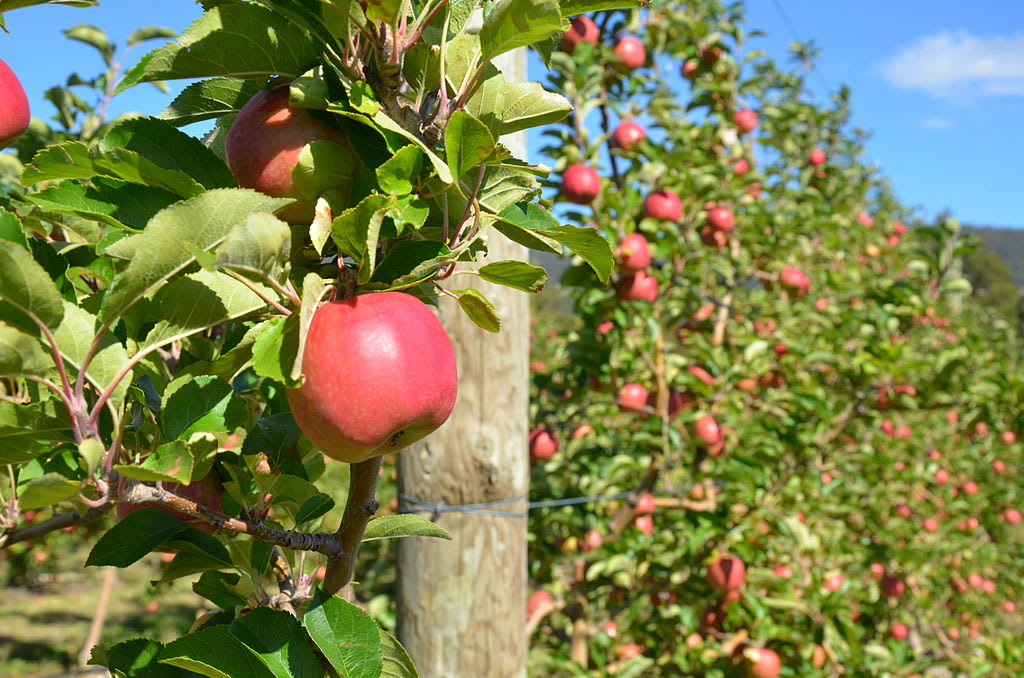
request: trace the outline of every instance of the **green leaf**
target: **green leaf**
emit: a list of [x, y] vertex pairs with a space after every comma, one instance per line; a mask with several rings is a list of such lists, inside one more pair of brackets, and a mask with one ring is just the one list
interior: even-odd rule
[[290, 79], [306, 72], [319, 56], [318, 48], [306, 32], [267, 8], [251, 3], [228, 3], [213, 7], [186, 29], [176, 40], [148, 54], [126, 74], [116, 91], [121, 92], [141, 82], [159, 80], [229, 76], [252, 79], [261, 79], [273, 75], [280, 75]]
[[452, 253], [445, 243], [432, 240], [404, 240], [395, 245], [381, 262], [370, 281], [392, 283], [398, 286], [409, 286], [418, 284], [435, 273], [443, 264], [451, 259]]
[[157, 116], [175, 126], [182, 126], [210, 119], [215, 119], [236, 113], [252, 96], [263, 89], [263, 84], [258, 81], [224, 77], [217, 77], [193, 83], [184, 88], [166, 109]]
[[106, 33], [101, 29], [93, 25], [83, 23], [61, 31], [67, 38], [78, 41], [96, 48], [104, 57], [109, 59], [113, 54], [113, 48]]
[[553, 0], [498, 0], [485, 15], [479, 36], [484, 59], [489, 61], [500, 54], [521, 47], [525, 47], [544, 40], [562, 28], [562, 13], [557, 2]]
[[344, 678], [379, 678], [383, 667], [381, 641], [377, 624], [356, 606], [338, 597], [327, 597], [318, 590], [302, 621], [311, 638], [334, 669]]
[[294, 313], [286, 318], [274, 318], [262, 324], [259, 334], [253, 347], [253, 368], [256, 374], [275, 380], [290, 388], [301, 386], [299, 380], [291, 377], [296, 370], [296, 358], [298, 354], [301, 324], [299, 314]]
[[81, 483], [70, 480], [56, 473], [47, 473], [28, 482], [19, 492], [19, 507], [26, 510], [41, 509], [71, 498], [77, 495], [81, 489]]
[[405, 649], [394, 636], [383, 629], [379, 629], [383, 658], [383, 669], [380, 678], [418, 678], [419, 674], [413, 662]]
[[51, 278], [43, 268], [24, 247], [7, 240], [0, 240], [0, 298], [10, 303], [22, 311], [34, 315], [42, 324], [51, 329], [56, 328], [60, 323], [64, 313], [64, 303]]
[[27, 404], [17, 404], [0, 399], [0, 465], [20, 463], [31, 459], [48, 448], [53, 443], [72, 441], [70, 419], [66, 409], [54, 400]]
[[378, 21], [390, 24], [402, 9], [402, 0], [367, 0], [365, 11], [366, 18], [371, 21]]
[[499, 215], [501, 220], [496, 223], [496, 228], [512, 240], [519, 241], [511, 235], [512, 227], [518, 228], [557, 242], [566, 247], [579, 256], [592, 268], [602, 282], [608, 282], [614, 263], [614, 256], [610, 243], [595, 229], [560, 224], [549, 212], [543, 211], [534, 203], [524, 205], [513, 205], [506, 208]]
[[329, 189], [336, 192], [335, 199], [347, 204], [352, 178], [359, 166], [359, 161], [351, 147], [325, 140], [316, 140], [303, 147], [300, 152], [298, 164], [291, 170], [294, 185], [299, 194], [312, 200]]
[[357, 206], [344, 211], [332, 221], [331, 236], [341, 252], [351, 257], [359, 262], [359, 280], [363, 283], [367, 282], [376, 266], [376, 252], [381, 224], [387, 211], [396, 204], [396, 196], [372, 194], [362, 200]]
[[398, 196], [407, 195], [413, 191], [414, 185], [414, 180], [418, 178], [422, 170], [423, 162], [425, 157], [423, 152], [418, 146], [409, 145], [403, 147], [375, 170], [379, 186], [384, 193]]
[[[100, 321], [83, 308], [69, 301], [65, 301], [63, 318], [54, 335], [62, 357], [67, 364], [74, 368], [76, 376], [100, 328]], [[100, 340], [98, 350], [94, 353], [86, 372], [86, 380], [102, 392], [110, 385], [128, 361], [128, 355], [125, 346], [118, 341], [111, 332], [106, 332]], [[131, 372], [128, 372], [112, 392], [109, 402], [115, 409], [119, 408], [131, 384]]]
[[[81, 183], [65, 181], [26, 196], [27, 199], [45, 211], [70, 214], [86, 219], [91, 219], [116, 228], [125, 229], [126, 225], [114, 216], [118, 209], [118, 205], [100, 198], [94, 188]], [[137, 184], [132, 187], [138, 188]]]
[[160, 415], [161, 427], [167, 440], [185, 439], [195, 432], [229, 432], [244, 424], [248, 417], [248, 410], [243, 400], [227, 383], [216, 377], [207, 375], [181, 377], [167, 386]]
[[471, 169], [483, 163], [495, 153], [495, 140], [487, 126], [464, 110], [457, 110], [451, 117], [445, 131], [445, 149], [447, 162], [454, 176], [461, 177]]
[[538, 82], [507, 82], [502, 74], [495, 68], [474, 95], [467, 102], [466, 109], [487, 126], [496, 137], [539, 126], [552, 124], [566, 117], [572, 109], [571, 103], [562, 95], [546, 90]]
[[127, 268], [116, 277], [105, 297], [101, 317], [105, 320], [111, 320], [170, 277], [195, 261], [194, 255], [183, 245], [187, 244], [199, 250], [209, 250], [221, 242], [235, 225], [251, 213], [270, 212], [287, 204], [288, 200], [271, 198], [249, 189], [215, 189], [164, 209], [151, 220], [144, 232], [121, 242], [133, 241], [131, 260]]
[[372, 519], [368, 522], [363, 538], [364, 541], [404, 537], [431, 537], [451, 540], [452, 536], [438, 525], [420, 516], [413, 514], [398, 514], [389, 516], [383, 516]]
[[275, 678], [275, 675], [259, 657], [229, 632], [229, 626], [219, 625], [204, 628], [196, 632], [177, 639], [166, 645], [160, 655], [160, 662], [181, 668], [212, 678]]
[[27, 249], [29, 246], [20, 219], [13, 213], [0, 207], [0, 240], [8, 241], [18, 244]]
[[230, 626], [230, 633], [255, 655], [267, 666], [276, 678], [321, 678], [324, 670], [309, 644], [308, 637], [297, 619], [286, 612], [265, 607], [259, 607], [238, 618]]
[[103, 651], [98, 646], [94, 649], [90, 664], [104, 666], [111, 670], [113, 674], [127, 678], [184, 678], [181, 669], [157, 663], [157, 658], [163, 646], [155, 640], [144, 638], [136, 638], [115, 645]]
[[192, 584], [193, 591], [198, 595], [205, 598], [224, 610], [232, 610], [237, 606], [242, 606], [246, 604], [245, 598], [238, 593], [235, 587], [241, 579], [240, 575], [236, 573], [227, 573], [214, 570], [209, 570], [202, 573], [198, 580]]
[[0, 322], [0, 377], [43, 376], [52, 368], [53, 362], [36, 338], [13, 327]]
[[120, 520], [95, 543], [86, 561], [86, 566], [105, 566], [126, 567], [139, 560], [173, 535], [185, 529], [186, 525], [166, 511], [153, 507], [144, 507], [136, 509]]
[[457, 295], [459, 306], [476, 325], [489, 332], [496, 333], [500, 331], [501, 321], [492, 302], [480, 291], [472, 289], [462, 289], [460, 290], [448, 290], [453, 294]]
[[126, 40], [127, 47], [131, 47], [151, 39], [163, 38], [172, 39], [178, 34], [172, 29], [165, 27], [150, 25], [141, 27], [130, 33]]
[[176, 440], [160, 446], [139, 465], [116, 464], [113, 468], [126, 477], [142, 481], [167, 482], [186, 484], [192, 479], [193, 458], [183, 441]]
[[520, 261], [506, 260], [486, 264], [477, 270], [478, 274], [484, 279], [490, 282], [507, 286], [527, 292], [535, 293], [544, 288], [548, 278], [547, 271], [542, 267]]
[[295, 523], [297, 525], [314, 520], [324, 515], [334, 508], [335, 502], [333, 498], [326, 494], [320, 493], [304, 501], [295, 516]]
[[639, 0], [561, 0], [560, 4], [563, 15], [567, 17], [579, 14], [606, 10], [631, 8], [643, 6]]

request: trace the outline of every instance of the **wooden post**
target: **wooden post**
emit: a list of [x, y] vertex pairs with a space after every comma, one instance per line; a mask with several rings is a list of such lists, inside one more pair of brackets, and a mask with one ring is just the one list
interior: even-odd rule
[[[454, 536], [452, 541], [417, 538], [398, 539], [398, 635], [424, 678], [524, 678], [526, 674], [526, 518], [443, 512], [436, 522]], [[495, 305], [504, 325], [497, 335], [478, 329], [450, 299], [443, 299], [439, 312], [455, 346], [459, 371], [459, 396], [451, 419], [425, 441], [398, 454], [399, 488], [403, 494], [430, 502], [460, 505], [523, 497], [529, 490], [529, 463], [526, 444], [528, 426], [529, 294], [481, 282], [476, 276], [458, 276], [458, 288], [479, 287]], [[525, 259], [527, 250], [492, 231], [487, 260]], [[511, 82], [524, 79], [526, 55], [518, 49], [497, 65]], [[502, 139], [517, 157], [525, 157], [525, 133]], [[524, 499], [495, 508], [507, 512], [526, 512]]]

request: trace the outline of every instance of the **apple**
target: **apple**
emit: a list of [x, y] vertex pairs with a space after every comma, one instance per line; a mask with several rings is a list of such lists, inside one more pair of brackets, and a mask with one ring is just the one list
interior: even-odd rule
[[733, 113], [733, 121], [741, 133], [748, 133], [756, 129], [759, 121], [758, 115], [755, 111], [748, 109], [742, 109]]
[[1010, 445], [1014, 444], [1016, 441], [1016, 436], [1014, 432], [1010, 431], [1004, 431], [1001, 435], [1001, 439], [1005, 444]]
[[657, 278], [642, 270], [621, 277], [618, 284], [618, 294], [621, 300], [631, 301], [644, 300], [652, 303], [657, 299], [658, 285]]
[[613, 131], [611, 137], [611, 143], [612, 147], [626, 151], [633, 151], [636, 145], [639, 141], [647, 136], [647, 131], [643, 126], [631, 120], [624, 120], [619, 123]]
[[713, 385], [715, 379], [705, 370], [699, 366], [691, 365], [686, 368], [690, 374], [707, 385]]
[[306, 109], [289, 106], [289, 85], [282, 85], [270, 90], [261, 90], [251, 97], [240, 110], [225, 137], [224, 148], [227, 165], [242, 187], [254, 189], [274, 197], [296, 198], [296, 202], [280, 211], [277, 215], [286, 221], [308, 223], [313, 219], [315, 201], [300, 195], [293, 182], [292, 169], [298, 164], [300, 153], [307, 144], [319, 140], [330, 141], [345, 148], [350, 148], [347, 136], [344, 132], [316, 118]]
[[616, 400], [619, 407], [622, 411], [633, 412], [642, 412], [646, 406], [648, 395], [648, 391], [643, 385], [636, 383], [627, 383], [620, 388]]
[[928, 518], [923, 521], [922, 525], [924, 530], [928, 532], [936, 532], [939, 527], [938, 521], [934, 518]]
[[643, 651], [643, 647], [636, 643], [630, 643], [621, 645], [616, 648], [616, 657], [621, 660], [630, 659], [642, 655]]
[[1012, 601], [1007, 601], [1002, 602], [1002, 608], [1005, 612], [1009, 613], [1013, 613], [1016, 609], [1016, 604]]
[[308, 331], [302, 365], [305, 382], [299, 387], [285, 391], [299, 428], [311, 442], [333, 459], [353, 463], [400, 450], [426, 436], [447, 421], [456, 401], [458, 382], [454, 348], [446, 331], [431, 309], [417, 298], [401, 292], [379, 292], [329, 302], [315, 311]]
[[648, 218], [675, 222], [679, 221], [682, 215], [682, 203], [680, 198], [674, 191], [663, 189], [651, 193], [646, 196], [644, 203], [644, 217]]
[[813, 649], [811, 663], [815, 668], [819, 668], [823, 667], [827, 659], [827, 655], [824, 647], [820, 645], [816, 645]]
[[583, 551], [589, 551], [601, 547], [603, 543], [603, 537], [600, 531], [595, 528], [587, 532], [584, 538], [582, 548]]
[[708, 565], [707, 574], [708, 583], [715, 589], [721, 591], [727, 591], [741, 588], [745, 580], [745, 566], [742, 560], [735, 556], [720, 556]]
[[789, 579], [793, 577], [794, 572], [791, 566], [787, 565], [780, 565], [773, 568], [773, 573], [777, 576], [784, 579]]
[[908, 636], [908, 629], [906, 625], [901, 623], [894, 623], [890, 625], [890, 635], [895, 639], [902, 640]]
[[775, 678], [781, 674], [781, 661], [778, 654], [773, 650], [765, 648], [746, 647], [742, 652], [744, 658], [746, 663], [746, 673], [749, 678]]
[[962, 484], [960, 489], [965, 495], [972, 496], [976, 495], [979, 491], [979, 487], [977, 483], [972, 481], [967, 481]]
[[721, 47], [716, 45], [715, 46], [710, 45], [702, 47], [700, 58], [703, 63], [709, 67], [713, 67], [717, 63], [721, 56], [723, 51]]
[[710, 226], [705, 226], [700, 231], [700, 235], [702, 243], [708, 246], [714, 247], [717, 249], [721, 249], [727, 245], [729, 238], [727, 232], [715, 229]]
[[554, 606], [554, 601], [552, 595], [546, 591], [542, 590], [537, 590], [529, 598], [527, 604], [527, 616], [533, 616], [535, 612], [542, 610], [547, 610]]
[[603, 625], [602, 629], [606, 635], [612, 638], [617, 637], [618, 633], [618, 626], [615, 621], [609, 620]]
[[598, 44], [600, 35], [598, 27], [592, 19], [584, 15], [578, 15], [570, 19], [570, 27], [562, 36], [560, 44], [561, 49], [571, 55], [579, 45], [583, 43], [588, 43], [595, 46]]
[[992, 467], [995, 472], [1000, 474], [1005, 471], [1005, 462], [1000, 459], [997, 459], [992, 462]]
[[863, 226], [867, 228], [873, 228], [874, 224], [874, 220], [867, 212], [861, 211], [857, 216], [857, 221]]
[[949, 476], [948, 472], [944, 469], [938, 469], [934, 475], [934, 480], [940, 484], [944, 484], [948, 482]]
[[875, 562], [870, 565], [870, 570], [873, 578], [877, 579], [881, 579], [885, 573], [885, 567], [880, 563]]
[[694, 426], [694, 436], [697, 438], [699, 443], [709, 446], [715, 445], [722, 441], [723, 437], [720, 425], [714, 417], [710, 416], [704, 416], [697, 420]]
[[713, 207], [708, 211], [707, 222], [710, 227], [715, 230], [725, 232], [733, 230], [734, 226], [734, 215], [730, 209], [722, 207]]
[[646, 50], [642, 42], [634, 36], [625, 36], [619, 40], [613, 49], [613, 53], [616, 58], [612, 65], [618, 72], [627, 73], [643, 66], [646, 61]]
[[[694, 404], [694, 399], [692, 395], [688, 393], [684, 394], [670, 388], [668, 395], [667, 412], [668, 417], [673, 417], [681, 411], [685, 409], [691, 409]], [[657, 410], [657, 392], [650, 392], [647, 398], [647, 406], [653, 410]]]
[[750, 164], [748, 160], [744, 158], [742, 158], [735, 162], [732, 167], [732, 170], [735, 175], [740, 176], [744, 175], [750, 171]]
[[654, 498], [651, 493], [643, 493], [638, 499], [634, 509], [636, 514], [641, 515], [651, 514], [655, 512], [656, 507]]
[[593, 169], [583, 164], [575, 164], [568, 167], [562, 177], [562, 191], [568, 201], [578, 204], [590, 204], [599, 194], [601, 190], [601, 176]]
[[902, 236], [908, 231], [908, 227], [904, 223], [900, 222], [895, 222], [893, 225], [893, 231], [894, 235], [898, 236]]
[[1002, 517], [1005, 522], [1012, 525], [1020, 524], [1022, 516], [1020, 510], [1013, 508], [1008, 508], [1002, 513]]
[[696, 79], [699, 69], [699, 64], [697, 60], [693, 59], [686, 59], [681, 68], [681, 74], [687, 79], [692, 81]]
[[648, 535], [653, 535], [654, 528], [651, 516], [647, 515], [635, 516], [634, 523], [637, 529]]
[[643, 269], [650, 265], [651, 259], [649, 244], [646, 238], [641, 233], [632, 233], [625, 236], [620, 243], [618, 251], [618, 264], [619, 270], [628, 273], [634, 273]]
[[[188, 484], [164, 483], [163, 488], [173, 493], [218, 511], [222, 510], [222, 487], [215, 473], [210, 473], [202, 479]], [[153, 502], [146, 502], [135, 504], [120, 501], [116, 506], [116, 514], [119, 520], [124, 520], [130, 513], [145, 507], [154, 507], [162, 509], [184, 522], [189, 522], [191, 526], [208, 534], [213, 534], [215, 528], [211, 524], [179, 511], [171, 509], [162, 504]]]
[[536, 427], [530, 431], [528, 436], [530, 457], [535, 460], [546, 460], [552, 458], [557, 451], [559, 446], [557, 436], [550, 428], [544, 427]]
[[579, 423], [573, 430], [571, 434], [571, 439], [579, 439], [595, 433], [594, 427], [587, 423]]
[[6, 147], [16, 138], [25, 132], [30, 122], [30, 110], [27, 96], [18, 78], [4, 61], [0, 60], [0, 116], [0, 148]]
[[840, 590], [845, 580], [844, 576], [840, 573], [835, 573], [827, 578], [822, 587], [826, 590], [832, 592], [836, 592]]
[[902, 597], [905, 591], [905, 583], [901, 578], [891, 575], [890, 575], [883, 578], [881, 584], [881, 590], [883, 594], [888, 597]]
[[810, 291], [810, 279], [799, 267], [787, 266], [782, 268], [779, 275], [779, 284], [789, 293], [799, 297], [805, 296]]
[[813, 166], [821, 166], [826, 162], [827, 156], [825, 152], [819, 148], [813, 148], [808, 155], [808, 163]]

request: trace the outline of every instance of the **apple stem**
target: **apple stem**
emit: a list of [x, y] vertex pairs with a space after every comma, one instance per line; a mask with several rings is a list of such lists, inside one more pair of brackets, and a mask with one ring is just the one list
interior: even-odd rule
[[335, 555], [329, 556], [322, 590], [328, 595], [333, 595], [349, 584], [353, 577], [356, 557], [367, 524], [379, 508], [375, 497], [382, 457], [377, 456], [370, 459], [350, 465], [350, 477], [349, 492], [341, 524], [334, 536], [338, 549]]

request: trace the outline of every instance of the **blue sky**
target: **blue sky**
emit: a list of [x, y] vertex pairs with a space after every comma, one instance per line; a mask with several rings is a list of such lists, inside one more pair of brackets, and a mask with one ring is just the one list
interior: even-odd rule
[[[798, 0], [752, 0], [748, 2], [749, 27], [761, 29], [770, 35], [751, 41], [750, 48], [762, 48], [781, 61], [794, 32], [803, 40], [815, 40], [822, 55], [811, 83], [819, 95], [844, 83], [853, 89], [854, 124], [873, 132], [867, 155], [892, 180], [898, 197], [928, 219], [945, 208], [966, 223], [1024, 227], [1024, 178], [1018, 166], [1024, 151], [1024, 4], [1021, 0], [988, 0], [983, 3], [917, 0], [844, 2]], [[10, 34], [0, 34], [0, 57], [22, 78], [36, 117], [50, 117], [54, 108], [43, 100], [43, 92], [75, 71], [87, 78], [97, 74], [103, 66], [92, 48], [65, 39], [60, 31], [80, 22], [102, 27], [120, 47], [131, 30], [151, 23], [180, 31], [199, 15], [194, 0], [102, 0], [98, 8], [46, 6], [17, 10], [6, 14]], [[112, 111], [159, 112], [171, 98], [148, 86], [140, 86], [117, 98]], [[140, 45], [126, 57], [129, 64], [159, 42]], [[530, 77], [542, 79], [535, 70]]]

